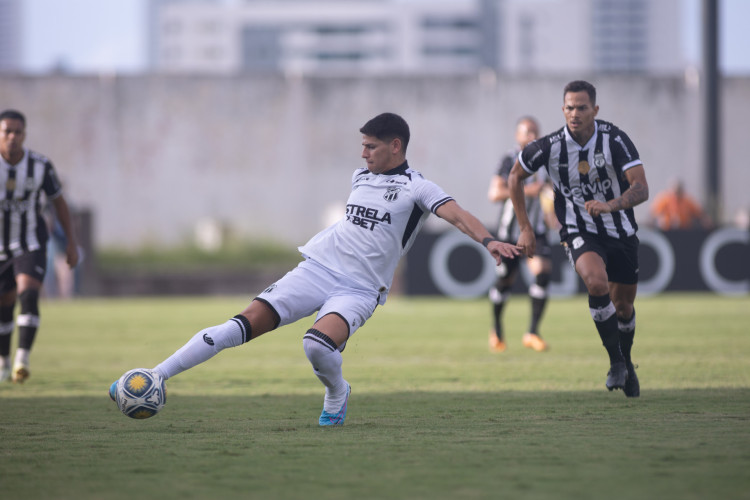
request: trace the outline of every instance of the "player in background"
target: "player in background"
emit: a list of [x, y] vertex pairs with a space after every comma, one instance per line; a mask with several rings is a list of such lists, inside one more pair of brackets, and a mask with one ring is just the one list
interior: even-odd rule
[[[549, 346], [539, 333], [539, 324], [547, 304], [547, 293], [552, 265], [550, 258], [551, 250], [546, 238], [547, 224], [542, 197], [550, 194], [549, 186], [544, 171], [540, 171], [527, 178], [524, 185], [527, 211], [537, 239], [537, 251], [534, 257], [527, 259], [527, 265], [535, 280], [529, 287], [528, 292], [531, 302], [531, 316], [528, 329], [522, 338], [523, 346], [537, 351], [545, 351]], [[502, 158], [496, 173], [491, 179], [488, 195], [489, 201], [501, 204], [496, 236], [503, 242], [516, 242], [520, 234], [510, 196], [507, 179], [520, 151], [539, 136], [539, 127], [537, 121], [528, 115], [517, 120], [515, 134], [516, 146]], [[511, 289], [519, 273], [521, 259], [505, 260], [497, 269], [498, 278], [488, 294], [492, 307], [493, 327], [489, 334], [489, 349], [494, 352], [502, 352], [506, 350], [502, 317], [504, 307], [511, 296]]]
[[[72, 268], [78, 264], [78, 252], [69, 210], [53, 165], [49, 159], [23, 146], [26, 135], [26, 120], [23, 114], [14, 110], [7, 110], [0, 113], [0, 182], [4, 187], [0, 192], [0, 226], [3, 232], [0, 244], [0, 381], [11, 380], [22, 384], [30, 375], [29, 357], [40, 324], [39, 295], [46, 271], [48, 230], [41, 209], [44, 195], [51, 201], [67, 239], [66, 252], [67, 264]], [[14, 313], [16, 302], [21, 303], [17, 320], [19, 337], [11, 374], [10, 353], [12, 333], [15, 329]]]
[[[362, 155], [367, 167], [355, 169], [352, 179], [352, 190], [340, 220], [316, 235], [299, 249], [305, 259], [295, 268], [256, 297], [245, 310], [225, 323], [201, 330], [176, 352], [153, 369], [164, 378], [168, 379], [209, 359], [225, 348], [239, 346], [268, 332], [318, 312], [313, 324], [304, 334], [302, 341], [304, 351], [316, 375], [325, 388], [323, 408], [318, 421], [320, 426], [343, 425], [346, 416], [351, 389], [342, 372], [342, 353], [348, 340], [386, 300], [398, 261], [408, 251], [427, 217], [432, 213], [447, 221], [484, 246], [499, 265], [503, 257], [512, 258], [520, 254], [516, 246], [495, 240], [476, 217], [460, 207], [455, 200], [407, 164], [406, 155], [410, 134], [406, 121], [396, 114], [384, 113], [369, 120], [362, 128]], [[110, 388], [110, 397], [116, 388], [116, 381]], [[311, 196], [311, 203], [319, 201]]]
[[525, 205], [524, 180], [542, 168], [547, 170], [555, 190], [554, 209], [560, 225], [560, 236], [568, 257], [587, 288], [590, 313], [610, 360], [610, 368], [605, 386], [610, 390], [622, 389], [627, 397], [639, 397], [640, 386], [631, 357], [636, 318], [634, 305], [638, 279], [638, 251], [639, 243], [633, 207], [648, 200], [648, 187], [644, 167], [637, 150], [627, 134], [611, 123], [596, 119], [599, 107], [596, 103], [596, 88], [586, 81], [572, 81], [564, 89], [563, 111], [567, 126], [528, 145], [521, 151], [509, 177], [509, 187], [521, 232], [518, 243], [528, 257], [535, 255], [536, 236]]

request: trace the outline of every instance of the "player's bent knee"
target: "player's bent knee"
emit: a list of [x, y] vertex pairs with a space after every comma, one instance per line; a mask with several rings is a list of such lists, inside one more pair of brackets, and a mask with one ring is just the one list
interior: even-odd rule
[[310, 328], [303, 337], [303, 348], [309, 360], [314, 363], [315, 360], [318, 356], [325, 355], [338, 350], [337, 344], [328, 336], [316, 329]]

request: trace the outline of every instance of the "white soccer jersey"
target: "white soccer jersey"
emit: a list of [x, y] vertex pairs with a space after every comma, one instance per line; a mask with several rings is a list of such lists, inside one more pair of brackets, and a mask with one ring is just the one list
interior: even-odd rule
[[371, 287], [380, 294], [379, 304], [385, 303], [399, 259], [408, 251], [427, 217], [445, 203], [452, 200], [439, 186], [427, 180], [418, 172], [409, 168], [405, 161], [401, 166], [382, 174], [374, 174], [365, 168], [357, 169], [352, 176], [352, 191], [347, 202], [345, 214], [341, 220], [319, 233], [299, 249], [303, 256], [314, 260], [335, 272], [346, 276], [367, 287]]

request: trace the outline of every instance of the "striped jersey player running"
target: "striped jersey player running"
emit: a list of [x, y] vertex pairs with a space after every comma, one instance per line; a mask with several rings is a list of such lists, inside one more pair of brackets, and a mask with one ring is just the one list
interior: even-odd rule
[[[373, 314], [377, 306], [385, 303], [398, 261], [410, 248], [427, 217], [432, 213], [449, 222], [476, 241], [482, 243], [499, 265], [504, 258], [513, 258], [520, 253], [515, 245], [501, 242], [492, 237], [480, 221], [464, 209], [440, 188], [409, 167], [405, 157], [410, 134], [406, 121], [396, 114], [384, 113], [373, 118], [362, 127], [362, 155], [367, 167], [357, 169], [352, 176], [352, 189], [340, 220], [315, 236], [300, 248], [304, 261], [256, 297], [245, 310], [225, 323], [201, 330], [176, 352], [153, 369], [166, 380], [209, 359], [225, 348], [239, 346], [264, 334], [317, 312], [313, 325], [303, 336], [303, 348], [315, 374], [325, 387], [323, 409], [318, 421], [320, 426], [342, 425], [346, 416], [351, 389], [342, 372], [342, 353], [348, 340]], [[115, 382], [110, 389], [110, 397], [116, 387]]]
[[535, 254], [535, 236], [526, 211], [523, 190], [524, 179], [544, 167], [553, 183], [555, 195], [554, 205], [556, 217], [561, 225], [560, 236], [568, 257], [588, 290], [590, 312], [610, 360], [610, 368], [606, 382], [608, 390], [622, 389], [627, 397], [639, 397], [640, 387], [631, 356], [635, 327], [635, 300], [638, 277], [638, 239], [633, 207], [648, 200], [648, 188], [644, 168], [636, 148], [628, 136], [613, 124], [596, 119], [599, 107], [596, 103], [596, 88], [586, 81], [572, 81], [565, 87], [563, 110], [566, 121], [565, 127], [530, 144], [521, 151], [509, 177], [511, 196], [521, 230], [518, 243], [528, 257]]
[[[0, 381], [11, 380], [15, 383], [23, 383], [30, 375], [30, 356], [40, 324], [40, 292], [47, 269], [46, 245], [49, 237], [46, 223], [42, 215], [43, 204], [48, 202], [54, 207], [56, 216], [62, 227], [66, 237], [66, 262], [72, 268], [78, 264], [79, 256], [69, 208], [64, 196], [61, 184], [51, 161], [44, 156], [25, 147], [26, 131], [26, 117], [20, 111], [10, 109], [0, 112], [0, 185], [5, 186], [0, 191]], [[18, 326], [18, 342], [11, 373], [10, 359], [11, 339], [15, 326]], [[17, 302], [19, 306], [18, 318], [14, 322], [14, 313]]]
[[[547, 241], [547, 210], [542, 200], [550, 190], [545, 171], [542, 170], [527, 178], [524, 187], [527, 213], [536, 233], [537, 248], [535, 257], [527, 260], [527, 266], [535, 281], [528, 287], [528, 294], [531, 300], [531, 316], [528, 329], [522, 338], [522, 343], [525, 347], [538, 351], [548, 350], [548, 345], [539, 332], [539, 327], [547, 302], [547, 293], [551, 272], [550, 247]], [[539, 137], [539, 127], [537, 121], [528, 115], [517, 120], [515, 138], [517, 143], [515, 148], [503, 157], [496, 173], [492, 178], [488, 194], [490, 201], [501, 203], [497, 234], [500, 241], [517, 242], [520, 233], [516, 219], [507, 181], [510, 172], [521, 149]], [[507, 347], [505, 339], [502, 317], [505, 306], [510, 300], [513, 286], [520, 272], [520, 259], [513, 259], [502, 263], [497, 269], [497, 279], [489, 291], [489, 297], [492, 309], [492, 328], [489, 333], [489, 347], [491, 352], [504, 352]]]

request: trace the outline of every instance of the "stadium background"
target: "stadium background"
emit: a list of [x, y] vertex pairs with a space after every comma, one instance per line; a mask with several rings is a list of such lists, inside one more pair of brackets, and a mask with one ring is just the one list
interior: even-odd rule
[[[515, 119], [524, 114], [537, 115], [546, 134], [562, 126], [562, 86], [575, 76], [520, 78], [442, 77], [343, 78], [263, 76], [6, 76], [0, 79], [0, 96], [28, 116], [27, 146], [50, 156], [61, 174], [69, 201], [84, 215], [84, 242], [91, 257], [100, 248], [171, 247], [193, 241], [197, 224], [207, 222], [238, 238], [277, 241], [291, 247], [301, 244], [341, 212], [348, 192], [350, 172], [361, 165], [358, 128], [370, 117], [385, 110], [401, 113], [409, 122], [413, 131], [408, 156], [411, 165], [442, 186], [490, 227], [494, 223], [497, 208], [486, 200], [487, 183], [501, 154], [509, 148]], [[688, 81], [676, 77], [590, 76], [599, 91], [600, 118], [615, 122], [633, 138], [646, 165], [652, 195], [665, 188], [675, 176], [684, 180], [688, 192], [700, 198], [704, 190], [705, 176], [701, 152], [701, 95]], [[723, 170], [721, 174], [723, 225], [731, 225], [736, 214], [748, 208], [747, 188], [750, 184], [743, 125], [750, 112], [750, 78], [723, 79], [721, 138]], [[733, 245], [731, 255], [743, 256], [729, 267], [727, 278], [747, 290], [747, 239]], [[443, 231], [448, 227], [432, 217], [427, 230]], [[647, 219], [648, 203], [636, 208], [640, 221]], [[694, 289], [705, 289], [705, 284], [695, 283]], [[228, 286], [215, 292], [234, 292]]]

